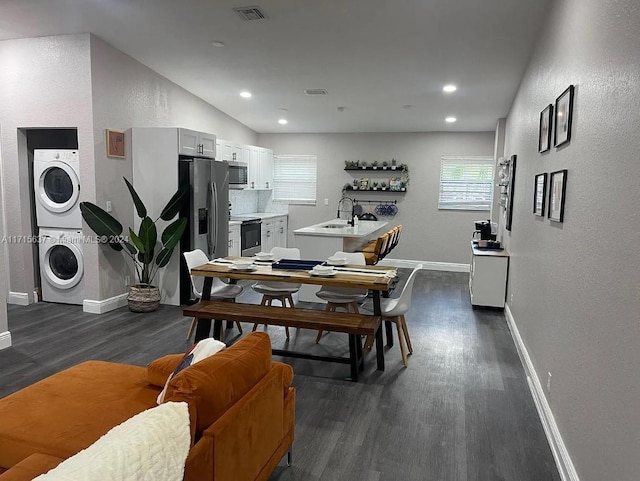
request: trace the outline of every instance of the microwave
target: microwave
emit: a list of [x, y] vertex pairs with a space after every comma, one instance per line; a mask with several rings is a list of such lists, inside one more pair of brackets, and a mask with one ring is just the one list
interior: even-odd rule
[[229, 189], [243, 189], [248, 187], [248, 164], [244, 162], [234, 161], [229, 161]]

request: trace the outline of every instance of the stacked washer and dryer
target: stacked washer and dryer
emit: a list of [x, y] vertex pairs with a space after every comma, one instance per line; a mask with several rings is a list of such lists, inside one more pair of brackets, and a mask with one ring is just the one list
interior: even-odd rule
[[53, 150], [35, 149], [34, 154], [33, 175], [34, 173], [35, 210], [39, 235], [39, 257], [42, 297], [43, 301], [82, 305], [85, 295], [82, 220], [79, 203], [80, 189], [79, 158], [77, 150]]

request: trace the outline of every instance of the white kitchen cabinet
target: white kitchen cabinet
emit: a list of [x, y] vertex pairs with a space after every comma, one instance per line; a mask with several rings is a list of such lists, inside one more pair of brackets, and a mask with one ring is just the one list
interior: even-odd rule
[[258, 189], [273, 189], [273, 171], [274, 167], [273, 150], [264, 148], [259, 148], [259, 168]]
[[273, 218], [269, 219], [262, 220], [261, 231], [261, 251], [266, 252], [270, 252], [272, 248], [276, 245], [274, 241], [275, 233], [275, 224]]
[[248, 189], [259, 189], [259, 180], [260, 176], [259, 167], [259, 148], [248, 144], [245, 148], [245, 159], [247, 159], [248, 167]]
[[232, 161], [243, 162], [241, 161], [248, 162], [248, 159], [244, 159], [243, 150], [243, 146], [234, 144], [231, 147], [232, 151], [231, 158]]
[[210, 134], [187, 129], [180, 128], [178, 131], [178, 139], [179, 143], [178, 150], [179, 154], [184, 155], [210, 157], [212, 158], [216, 156], [216, 137], [214, 134]]
[[218, 139], [216, 143], [216, 152], [215, 159], [223, 161], [231, 161], [233, 156], [233, 144], [229, 141]]
[[472, 245], [472, 255], [470, 271], [469, 287], [471, 299], [471, 304], [475, 306], [483, 306], [503, 308], [505, 303], [507, 278], [509, 261], [509, 253], [505, 250], [485, 250], [479, 249]]
[[274, 218], [274, 224], [275, 237], [274, 242], [275, 246], [283, 247], [287, 247], [287, 217], [285, 216]]
[[240, 225], [229, 225], [229, 235], [228, 256], [234, 256], [239, 257], [241, 254], [240, 231]]

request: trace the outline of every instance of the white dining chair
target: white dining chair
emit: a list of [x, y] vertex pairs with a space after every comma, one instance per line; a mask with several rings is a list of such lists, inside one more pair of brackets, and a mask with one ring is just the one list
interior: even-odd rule
[[[269, 281], [260, 281], [251, 286], [253, 290], [262, 295], [261, 305], [271, 306], [274, 300], [278, 300], [282, 307], [294, 307], [293, 294], [299, 291], [301, 285], [292, 283]], [[276, 260], [285, 259], [300, 259], [300, 250], [296, 248], [273, 247], [270, 252]], [[286, 340], [290, 339], [289, 327], [285, 325]], [[253, 332], [258, 328], [258, 322], [253, 326]], [[286, 305], [288, 300], [289, 306]]]
[[[381, 299], [381, 315], [384, 321], [390, 321], [396, 324], [403, 363], [406, 368], [408, 364], [406, 351], [404, 345], [406, 340], [408, 352], [412, 354], [413, 350], [405, 318], [405, 313], [410, 309], [413, 287], [417, 273], [422, 269], [423, 265], [419, 264], [413, 270], [409, 276], [399, 296], [398, 297], [386, 298]], [[369, 301], [363, 305], [363, 308], [373, 312], [373, 304]]]
[[[327, 302], [325, 310], [333, 312], [338, 308], [344, 308], [348, 313], [352, 309], [354, 313], [359, 313], [358, 303], [366, 299], [369, 290], [364, 289], [346, 288], [322, 286], [315, 296]], [[345, 258], [347, 263], [354, 265], [366, 265], [364, 254], [361, 252], [349, 252], [337, 251], [333, 256], [337, 258]], [[323, 331], [319, 329], [316, 339], [317, 344], [323, 335]]]
[[[236, 284], [227, 284], [218, 278], [212, 278], [212, 285], [210, 298], [213, 300], [225, 300], [233, 302], [243, 291], [243, 287]], [[195, 267], [206, 264], [209, 260], [206, 254], [200, 248], [195, 250], [183, 253], [186, 264], [189, 271]], [[204, 277], [190, 275], [193, 294], [199, 299], [202, 297], [202, 292], [204, 284]], [[188, 333], [187, 339], [190, 339], [195, 329], [197, 322], [197, 318], [193, 318]], [[243, 332], [240, 322], [236, 321], [239, 332]], [[224, 329], [221, 332], [221, 340], [224, 340]]]

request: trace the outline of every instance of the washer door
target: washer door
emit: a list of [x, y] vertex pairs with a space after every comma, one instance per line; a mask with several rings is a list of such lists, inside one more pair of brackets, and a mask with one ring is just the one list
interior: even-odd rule
[[49, 211], [53, 213], [60, 213], [68, 211], [75, 206], [79, 198], [80, 188], [79, 178], [73, 168], [64, 162], [56, 161], [47, 162], [47, 167], [44, 169], [39, 178], [36, 196], [42, 205]]
[[71, 289], [79, 283], [83, 274], [83, 261], [82, 254], [78, 247], [71, 243], [57, 243], [47, 247], [44, 257], [44, 271], [46, 280], [55, 287], [61, 289]]

